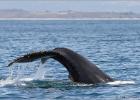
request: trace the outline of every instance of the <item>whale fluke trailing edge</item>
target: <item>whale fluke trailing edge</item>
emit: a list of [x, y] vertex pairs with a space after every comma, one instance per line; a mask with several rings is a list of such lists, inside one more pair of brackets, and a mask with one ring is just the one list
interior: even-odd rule
[[43, 63], [48, 60], [46, 59], [52, 58], [56, 60], [62, 64], [63, 64], [66, 69], [68, 70], [70, 79], [72, 79], [72, 81], [82, 83], [90, 84], [103, 83], [110, 82], [114, 81], [111, 77], [106, 74], [101, 70], [94, 64], [84, 57], [73, 51], [67, 48], [55, 48], [55, 49], [47, 51], [36, 52], [19, 57], [9, 64], [8, 66], [10, 66], [15, 63], [21, 63], [32, 62], [36, 60], [41, 59], [42, 63]]

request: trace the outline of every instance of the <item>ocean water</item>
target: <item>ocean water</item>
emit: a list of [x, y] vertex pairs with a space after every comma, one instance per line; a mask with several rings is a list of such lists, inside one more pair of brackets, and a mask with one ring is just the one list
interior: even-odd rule
[[[24, 99], [33, 100], [93, 100], [140, 100], [140, 36], [140, 21], [136, 20], [85, 20], [45, 20], [47, 21], [39, 20], [25, 20], [21, 21], [17, 20], [4, 20], [0, 22], [0, 100], [20, 100]], [[116, 81], [112, 83], [100, 84], [82, 84], [71, 82], [68, 78], [68, 72], [61, 64], [56, 61], [52, 59], [48, 60], [45, 64], [41, 65], [39, 60], [31, 63], [15, 64], [10, 68], [7, 67], [8, 63], [10, 63], [15, 58], [28, 53], [52, 49], [58, 47], [66, 47], [71, 49], [75, 51], [84, 56], [95, 64], [106, 73], [115, 79]]]

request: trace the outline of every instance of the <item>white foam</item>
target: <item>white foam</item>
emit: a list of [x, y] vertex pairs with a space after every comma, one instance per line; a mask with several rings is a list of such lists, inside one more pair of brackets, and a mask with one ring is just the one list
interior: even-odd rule
[[2, 87], [16, 83], [15, 82], [15, 80], [0, 80], [0, 87]]
[[83, 84], [75, 83], [77, 84], [73, 84], [72, 86], [85, 87], [92, 86], [94, 84], [85, 84], [81, 83]]
[[34, 79], [29, 77], [27, 78], [23, 78], [19, 80], [21, 81], [33, 81]]
[[8, 78], [4, 80], [0, 80], [0, 87], [9, 86], [21, 85], [25, 85], [24, 82], [27, 82], [35, 80], [32, 78], [23, 78], [18, 80], [14, 79], [13, 79]]
[[117, 80], [119, 81], [109, 82], [106, 84], [113, 85], [120, 85], [131, 84], [135, 84], [135, 81], [121, 81]]

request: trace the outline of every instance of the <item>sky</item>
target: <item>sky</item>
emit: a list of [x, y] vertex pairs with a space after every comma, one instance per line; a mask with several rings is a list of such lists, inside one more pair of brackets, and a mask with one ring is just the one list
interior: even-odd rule
[[104, 12], [102, 11], [115, 12], [135, 12], [140, 13], [140, 1], [138, 0], [0, 0], [0, 9], [21, 9], [35, 11], [43, 11], [47, 10], [55, 12], [56, 11], [64, 11], [68, 10], [81, 11], [99, 11]]

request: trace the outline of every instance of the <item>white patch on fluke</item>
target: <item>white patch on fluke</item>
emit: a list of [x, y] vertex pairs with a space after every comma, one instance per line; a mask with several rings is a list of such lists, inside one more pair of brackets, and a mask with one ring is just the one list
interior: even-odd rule
[[116, 81], [112, 82], [108, 82], [107, 84], [112, 85], [120, 85], [131, 84], [135, 84], [135, 81]]

